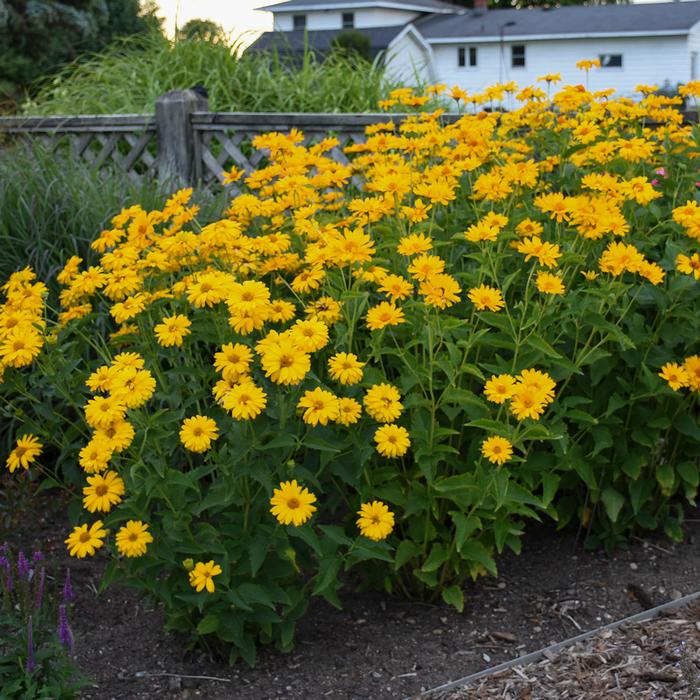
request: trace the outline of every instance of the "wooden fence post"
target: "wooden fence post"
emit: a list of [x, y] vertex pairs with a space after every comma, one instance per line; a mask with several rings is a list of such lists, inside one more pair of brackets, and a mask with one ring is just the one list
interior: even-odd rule
[[158, 180], [162, 183], [177, 187], [185, 187], [194, 184], [195, 165], [194, 160], [194, 134], [190, 118], [193, 111], [208, 111], [208, 100], [193, 90], [174, 90], [166, 93], [156, 100], [155, 109], [157, 144], [157, 162]]

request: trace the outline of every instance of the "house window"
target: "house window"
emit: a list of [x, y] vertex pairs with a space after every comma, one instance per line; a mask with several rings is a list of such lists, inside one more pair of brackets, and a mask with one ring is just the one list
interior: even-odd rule
[[599, 57], [601, 68], [613, 68], [611, 67], [621, 68], [623, 64], [622, 58], [622, 54], [600, 54]]
[[511, 45], [511, 67], [525, 67], [525, 45]]
[[458, 66], [463, 67], [468, 66], [473, 67], [477, 65], [477, 51], [476, 47], [468, 47], [468, 54], [466, 47], [458, 47]]
[[293, 15], [293, 30], [302, 30], [306, 28], [306, 15]]
[[354, 12], [343, 12], [342, 15], [342, 29], [350, 29], [354, 28]]

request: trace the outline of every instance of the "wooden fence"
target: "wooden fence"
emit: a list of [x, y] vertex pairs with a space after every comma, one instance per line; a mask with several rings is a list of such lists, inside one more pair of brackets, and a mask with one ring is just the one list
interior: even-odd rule
[[367, 114], [263, 113], [214, 113], [207, 110], [207, 100], [193, 91], [170, 91], [156, 101], [155, 115], [120, 115], [56, 117], [0, 117], [0, 133], [14, 139], [31, 137], [39, 139], [61, 156], [62, 149], [69, 149], [74, 157], [82, 158], [96, 168], [115, 166], [123, 170], [135, 181], [147, 175], [177, 186], [201, 184], [206, 186], [221, 182], [223, 172], [235, 165], [249, 172], [254, 171], [264, 155], [252, 148], [251, 141], [256, 135], [271, 131], [287, 132], [294, 128], [302, 131], [307, 145], [332, 135], [337, 137], [340, 143], [332, 152], [339, 162], [348, 162], [343, 150], [347, 144], [363, 142], [365, 126], [376, 123], [402, 119], [407, 115]]

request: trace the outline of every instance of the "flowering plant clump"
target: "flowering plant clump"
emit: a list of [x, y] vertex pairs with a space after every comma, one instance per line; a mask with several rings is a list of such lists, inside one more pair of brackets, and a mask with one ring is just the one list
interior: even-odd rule
[[[225, 177], [238, 188], [221, 220], [200, 223], [189, 190], [178, 191], [156, 212], [134, 205], [118, 213], [92, 244], [96, 260], [69, 259], [56, 280], [62, 285], [56, 314], [44, 302], [46, 289], [28, 269], [15, 273], [5, 286], [6, 302], [0, 314], [0, 361], [4, 369], [3, 396], [22, 428], [7, 466], [23, 472], [47, 460], [39, 448], [58, 450], [58, 465], [84, 511], [65, 541], [73, 556], [110, 555], [107, 581], [119, 575], [163, 602], [171, 627], [228, 645], [252, 664], [257, 640], [290, 649], [296, 622], [314, 594], [337, 604], [342, 571], [358, 566], [369, 583], [413, 595], [438, 596], [462, 610], [464, 580], [495, 572], [494, 555], [507, 547], [517, 551], [527, 520], [584, 524], [591, 542], [612, 546], [634, 528], [659, 528], [680, 537], [681, 497], [693, 502], [699, 482], [698, 355], [700, 289], [695, 259], [700, 241], [697, 128], [682, 124], [675, 102], [642, 85], [640, 103], [571, 86], [549, 97], [556, 75], [548, 75], [547, 90], [503, 84], [471, 97], [456, 88], [450, 96], [473, 111], [448, 121], [435, 111], [367, 127], [367, 142], [346, 147], [349, 163], [334, 159], [335, 138], [306, 147], [297, 131], [260, 135], [253, 143], [267, 158], [254, 173], [232, 169]], [[516, 98], [520, 106], [510, 113], [480, 112], [480, 103]], [[391, 99], [415, 103], [405, 90]], [[700, 84], [685, 86], [688, 95], [700, 94]]]
[[47, 572], [43, 554], [36, 550], [30, 559], [21, 551], [15, 556], [7, 544], [0, 546], [0, 684], [3, 699], [47, 698], [73, 698], [85, 684], [72, 660], [74, 641], [68, 618], [68, 611], [74, 598], [69, 570], [60, 589], [54, 592], [53, 579]]

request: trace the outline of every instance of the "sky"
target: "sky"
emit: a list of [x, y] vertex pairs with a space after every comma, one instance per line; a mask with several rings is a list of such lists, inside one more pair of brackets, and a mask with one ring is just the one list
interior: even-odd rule
[[250, 33], [250, 39], [262, 31], [272, 29], [272, 14], [268, 12], [256, 12], [253, 8], [274, 3], [281, 0], [158, 0], [157, 4], [160, 8], [159, 15], [165, 18], [166, 31], [172, 35], [175, 27], [176, 19], [178, 26], [182, 26], [190, 19], [196, 18], [213, 20], [219, 24], [235, 38], [244, 33]]

